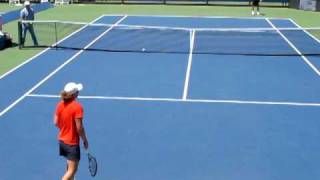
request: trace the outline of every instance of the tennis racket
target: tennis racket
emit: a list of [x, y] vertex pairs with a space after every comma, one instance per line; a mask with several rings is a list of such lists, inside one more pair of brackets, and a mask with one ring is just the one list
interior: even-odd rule
[[88, 165], [89, 171], [91, 176], [94, 177], [96, 175], [98, 167], [98, 165], [95, 157], [90, 154], [88, 150], [86, 150], [86, 152], [88, 157], [88, 161], [89, 167]]

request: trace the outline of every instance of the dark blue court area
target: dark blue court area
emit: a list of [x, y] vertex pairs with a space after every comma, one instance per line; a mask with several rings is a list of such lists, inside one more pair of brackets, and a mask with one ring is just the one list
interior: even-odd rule
[[[168, 37], [162, 43], [172, 43], [187, 53], [110, 52], [63, 49], [47, 49], [15, 69], [0, 77], [0, 160], [0, 180], [58, 180], [65, 172], [65, 160], [58, 155], [57, 130], [53, 124], [53, 115], [61, 91], [66, 83], [73, 81], [83, 83], [84, 87], [78, 100], [84, 105], [85, 113], [84, 122], [91, 152], [97, 158], [99, 169], [95, 179], [104, 180], [315, 180], [320, 179], [320, 120], [320, 56], [298, 55], [320, 49], [320, 41], [305, 31], [282, 31], [281, 28], [294, 28], [299, 25], [289, 19], [206, 17], [186, 17], [106, 15], [95, 19], [93, 23], [114, 24], [92, 30], [88, 27], [83, 27], [61, 42], [67, 44], [75, 44], [83, 49], [105, 47], [112, 41], [125, 44], [130, 42], [130, 36], [117, 36], [117, 32], [112, 29], [120, 25], [155, 26], [190, 29], [190, 32]], [[274, 28], [274, 33], [251, 32], [256, 36], [230, 36], [225, 32], [212, 37], [201, 31], [194, 33], [194, 29], [206, 29], [208, 28]], [[86, 180], [90, 179], [86, 154], [82, 150], [82, 158], [76, 180]], [[144, 47], [133, 43], [128, 46], [150, 49], [161, 36], [146, 33]], [[292, 54], [287, 56], [258, 55], [260, 53], [269, 54], [275, 52]], [[195, 53], [206, 50], [225, 51], [225, 53]], [[257, 54], [245, 55], [240, 53], [255, 50]]]

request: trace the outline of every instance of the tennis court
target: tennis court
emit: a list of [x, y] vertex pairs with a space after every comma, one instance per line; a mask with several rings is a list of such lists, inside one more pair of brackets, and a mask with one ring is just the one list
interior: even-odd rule
[[[57, 131], [52, 122], [53, 113], [61, 90], [66, 83], [72, 81], [84, 83], [84, 88], [79, 99], [85, 106], [85, 125], [92, 153], [96, 156], [99, 166], [98, 174], [94, 179], [131, 180], [236, 180], [243, 179], [250, 180], [317, 179], [320, 175], [318, 168], [320, 160], [320, 124], [318, 120], [320, 100], [319, 56], [304, 55], [320, 49], [320, 42], [306, 31], [282, 31], [277, 28], [297, 28], [297, 24], [289, 19], [207, 17], [104, 15], [95, 19], [92, 23], [112, 24], [112, 26], [84, 27], [60, 43], [71, 44], [84, 49], [105, 47], [112, 40], [125, 44], [129, 48], [133, 45], [143, 48], [142, 52], [88, 51], [72, 49], [47, 49], [25, 63], [0, 77], [0, 92], [7, 95], [0, 100], [0, 155], [0, 179], [58, 179], [65, 169], [64, 160], [58, 156]], [[169, 46], [178, 46], [180, 53], [143, 52], [153, 48], [153, 42], [159, 42], [156, 36], [146, 34], [143, 40], [147, 46], [141, 47], [131, 42], [127, 35], [115, 38], [113, 29], [120, 25], [154, 26], [191, 29], [178, 35], [160, 36], [161, 43], [178, 42]], [[251, 37], [230, 38], [225, 32], [214, 38], [208, 39], [193, 32], [197, 28], [273, 28], [274, 32]], [[76, 179], [81, 180], [90, 179], [84, 153]], [[223, 53], [196, 53], [204, 44]], [[269, 53], [286, 53], [280, 56], [264, 55]], [[277, 49], [269, 49], [268, 43], [276, 44]], [[242, 52], [254, 52], [246, 55]], [[229, 47], [232, 49], [224, 49], [220, 47]]]

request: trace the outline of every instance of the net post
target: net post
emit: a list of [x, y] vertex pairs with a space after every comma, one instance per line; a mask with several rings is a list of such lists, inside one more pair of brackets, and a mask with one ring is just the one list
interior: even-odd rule
[[22, 49], [22, 45], [23, 47], [22, 42], [22, 25], [21, 21], [18, 21], [18, 37], [19, 49]]
[[55, 30], [55, 47], [57, 51], [58, 49], [58, 43], [57, 45], [58, 41], [58, 37], [57, 26], [57, 22], [54, 22]]

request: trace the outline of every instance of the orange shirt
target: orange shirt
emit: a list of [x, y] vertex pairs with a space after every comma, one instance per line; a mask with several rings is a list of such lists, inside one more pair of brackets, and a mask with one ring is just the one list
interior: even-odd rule
[[75, 120], [77, 119], [78, 120], [83, 118], [83, 110], [82, 105], [78, 102], [74, 100], [73, 101], [66, 103], [62, 101], [58, 103], [55, 114], [56, 114], [58, 121], [58, 127], [60, 130], [58, 137], [58, 139], [69, 145], [79, 145], [79, 135], [77, 131]]

